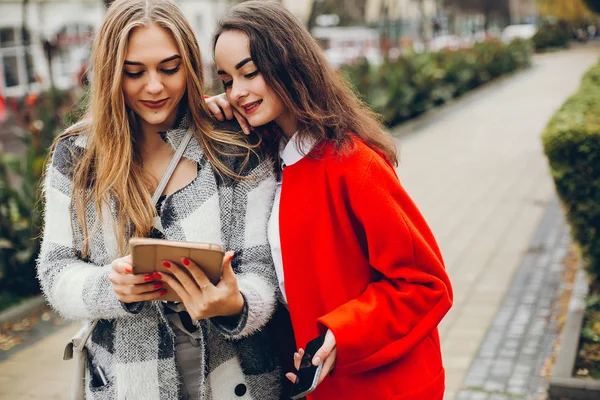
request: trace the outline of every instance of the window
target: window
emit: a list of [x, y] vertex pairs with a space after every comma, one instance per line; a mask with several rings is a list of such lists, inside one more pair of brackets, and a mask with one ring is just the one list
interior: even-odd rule
[[1, 28], [0, 31], [0, 47], [3, 48], [8, 48], [16, 46], [17, 42], [16, 35], [16, 29], [13, 27], [9, 27], [7, 28]]
[[87, 64], [89, 57], [90, 44], [94, 28], [90, 25], [81, 23], [69, 23], [62, 26], [57, 33], [57, 43], [58, 47], [55, 56], [58, 63], [56, 72], [63, 76], [71, 76], [79, 71], [83, 64]]
[[0, 58], [2, 74], [0, 84], [2, 84], [2, 88], [13, 88], [18, 90], [21, 87], [25, 88], [26, 85], [35, 81], [35, 74], [33, 60], [29, 46], [31, 43], [31, 33], [19, 26], [6, 26], [0, 28]]
[[13, 87], [19, 85], [18, 70], [18, 60], [16, 55], [7, 55], [2, 57], [2, 67], [4, 75], [4, 82], [6, 87]]

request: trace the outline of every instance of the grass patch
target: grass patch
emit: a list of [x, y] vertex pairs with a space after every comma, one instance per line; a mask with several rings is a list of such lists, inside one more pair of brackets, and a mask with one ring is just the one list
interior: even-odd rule
[[4, 311], [10, 307], [18, 304], [25, 300], [25, 299], [29, 297], [24, 297], [8, 292], [3, 292], [5, 293], [0, 293], [0, 312]]
[[600, 380], [600, 287], [595, 287], [592, 291], [593, 294], [588, 297], [586, 304], [586, 308], [583, 327], [581, 333], [580, 346], [575, 366], [575, 373], [577, 377]]

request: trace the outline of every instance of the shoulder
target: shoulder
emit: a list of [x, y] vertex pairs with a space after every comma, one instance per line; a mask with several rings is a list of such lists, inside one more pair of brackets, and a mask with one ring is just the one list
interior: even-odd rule
[[51, 157], [51, 166], [65, 175], [71, 175], [75, 166], [86, 148], [88, 138], [86, 126], [80, 124], [76, 124], [66, 129], [60, 136], [58, 136], [55, 140]]
[[340, 148], [338, 148], [332, 143], [323, 143], [318, 150], [328, 171], [339, 173], [346, 176], [358, 178], [368, 174], [380, 172], [387, 175], [388, 174], [396, 175], [393, 167], [386, 159], [383, 155], [370, 147], [363, 141], [355, 136], [351, 136], [349, 141]]

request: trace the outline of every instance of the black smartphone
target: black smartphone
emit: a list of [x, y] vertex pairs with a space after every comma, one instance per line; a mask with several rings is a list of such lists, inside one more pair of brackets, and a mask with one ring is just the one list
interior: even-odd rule
[[317, 351], [321, 348], [324, 342], [325, 334], [312, 340], [306, 345], [303, 357], [301, 361], [300, 367], [296, 372], [297, 379], [292, 389], [291, 398], [293, 400], [300, 399], [316, 389], [318, 380], [323, 365], [323, 361], [319, 366], [312, 365], [312, 360]]

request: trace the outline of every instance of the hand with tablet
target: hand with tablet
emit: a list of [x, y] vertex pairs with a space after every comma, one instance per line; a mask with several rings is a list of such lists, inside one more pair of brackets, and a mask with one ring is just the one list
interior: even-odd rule
[[145, 238], [131, 238], [130, 242], [131, 256], [113, 261], [113, 270], [109, 278], [119, 299], [126, 303], [149, 300], [175, 301], [183, 302], [192, 319], [197, 320], [219, 316], [235, 315], [243, 310], [244, 300], [238, 288], [237, 280], [231, 265], [233, 252], [224, 253], [221, 246], [213, 244], [171, 241]]

